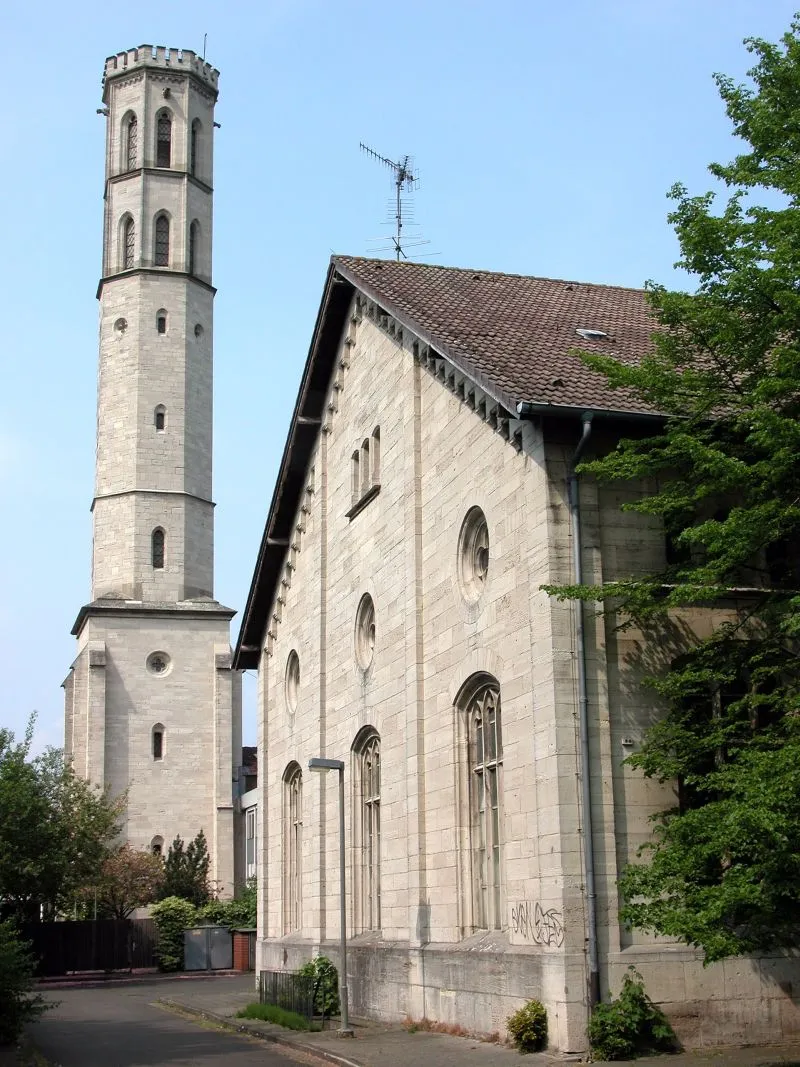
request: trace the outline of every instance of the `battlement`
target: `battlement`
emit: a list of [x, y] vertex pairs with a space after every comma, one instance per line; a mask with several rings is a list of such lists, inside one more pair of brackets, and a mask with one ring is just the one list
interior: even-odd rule
[[134, 69], [143, 67], [190, 74], [204, 82], [216, 92], [218, 88], [219, 71], [190, 50], [169, 48], [144, 44], [136, 48], [121, 52], [106, 59], [103, 80], [104, 91], [109, 80], [129, 72]]

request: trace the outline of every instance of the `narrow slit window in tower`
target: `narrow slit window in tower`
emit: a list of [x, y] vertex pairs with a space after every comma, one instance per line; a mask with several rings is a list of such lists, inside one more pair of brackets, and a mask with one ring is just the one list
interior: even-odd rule
[[153, 569], [164, 569], [165, 549], [165, 535], [163, 529], [159, 528], [153, 531], [152, 538], [152, 565]]
[[132, 218], [128, 218], [124, 224], [123, 233], [124, 244], [123, 253], [123, 269], [132, 269], [134, 265], [135, 241], [135, 225]]
[[157, 217], [155, 225], [155, 252], [154, 261], [156, 266], [169, 266], [170, 227], [169, 220], [166, 216], [162, 214]]
[[195, 274], [197, 265], [198, 237], [199, 225], [197, 221], [193, 221], [190, 226], [189, 235], [188, 270], [189, 274]]
[[172, 125], [171, 118], [168, 112], [163, 112], [158, 116], [157, 127], [156, 166], [167, 168], [171, 167], [171, 147]]
[[165, 408], [161, 405], [155, 408], [154, 417], [154, 422], [156, 431], [163, 432], [165, 429]]
[[161, 760], [163, 757], [164, 743], [164, 733], [163, 728], [157, 727], [153, 729], [152, 738], [152, 754], [154, 760]]
[[128, 121], [127, 128], [127, 169], [131, 170], [136, 168], [137, 164], [138, 135], [138, 127], [136, 115], [132, 115]]
[[190, 174], [197, 177], [198, 163], [198, 146], [200, 126], [199, 120], [195, 119], [192, 123], [190, 135]]
[[160, 334], [166, 334], [167, 328], [167, 313], [164, 309], [158, 311], [156, 319], [157, 333]]

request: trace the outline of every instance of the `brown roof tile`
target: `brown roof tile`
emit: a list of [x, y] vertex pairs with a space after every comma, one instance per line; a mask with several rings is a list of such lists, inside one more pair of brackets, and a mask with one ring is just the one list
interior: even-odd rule
[[[650, 337], [656, 326], [642, 290], [406, 262], [335, 256], [333, 261], [337, 270], [439, 350], [496, 393], [506, 403], [524, 401], [561, 407], [587, 407], [624, 412], [647, 412], [642, 401], [623, 390], [610, 390], [604, 377], [588, 369], [575, 353], [575, 349], [611, 354], [624, 360], [637, 360], [652, 347]], [[609, 335], [607, 340], [585, 340], [576, 334], [577, 329], [601, 330]]]

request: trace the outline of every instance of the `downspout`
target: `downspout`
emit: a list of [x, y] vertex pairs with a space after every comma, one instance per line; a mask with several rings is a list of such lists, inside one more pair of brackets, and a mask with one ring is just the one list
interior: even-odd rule
[[[575, 602], [576, 614], [576, 652], [578, 679], [579, 735], [583, 845], [586, 891], [587, 958], [588, 966], [587, 985], [589, 1011], [600, 1000], [597, 925], [597, 904], [594, 861], [591, 790], [591, 773], [589, 741], [587, 680], [584, 605], [581, 599]], [[582, 414], [582, 435], [571, 460], [567, 480], [572, 542], [574, 585], [583, 585], [581, 522], [579, 478], [576, 469], [591, 437], [593, 413], [589, 411]]]

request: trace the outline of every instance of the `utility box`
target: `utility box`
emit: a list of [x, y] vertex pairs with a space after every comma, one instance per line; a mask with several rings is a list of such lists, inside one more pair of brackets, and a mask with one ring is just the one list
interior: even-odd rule
[[184, 933], [184, 971], [221, 970], [231, 970], [233, 961], [232, 937], [228, 928], [221, 926], [205, 926], [187, 929]]

